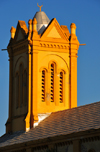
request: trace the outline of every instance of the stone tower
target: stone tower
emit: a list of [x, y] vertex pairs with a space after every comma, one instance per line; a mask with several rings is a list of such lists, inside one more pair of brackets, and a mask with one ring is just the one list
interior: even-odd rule
[[40, 10], [40, 11], [35, 14], [34, 18], [29, 20], [28, 25], [28, 29], [24, 21], [18, 21], [17, 28], [11, 27], [11, 38], [7, 48], [9, 54], [10, 68], [9, 93], [9, 116], [6, 125], [6, 132], [14, 132], [19, 130], [23, 130], [27, 131], [33, 127], [46, 117], [52, 112], [54, 112], [70, 108], [77, 107], [77, 56], [79, 44], [76, 34], [76, 27], [73, 22], [70, 27], [71, 29], [71, 34], [66, 26], [60, 25], [55, 18], [50, 21], [46, 14]]

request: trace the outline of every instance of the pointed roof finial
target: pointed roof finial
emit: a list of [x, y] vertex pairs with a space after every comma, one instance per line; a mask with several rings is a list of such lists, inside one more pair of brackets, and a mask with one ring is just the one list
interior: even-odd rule
[[37, 2], [37, 5], [40, 9], [41, 12], [41, 7], [43, 7], [43, 5], [39, 6]]

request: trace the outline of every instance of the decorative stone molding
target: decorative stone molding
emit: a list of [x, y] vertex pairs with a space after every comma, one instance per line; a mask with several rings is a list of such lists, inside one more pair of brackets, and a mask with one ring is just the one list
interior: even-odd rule
[[60, 146], [69, 145], [73, 144], [73, 141], [64, 141], [66, 142], [62, 142], [56, 143], [56, 146]]
[[26, 49], [26, 45], [24, 45], [19, 47], [18, 47], [13, 50], [15, 52], [25, 49]]
[[44, 150], [48, 149], [48, 145], [41, 145], [43, 146], [39, 146], [32, 148], [32, 152], [39, 150]]
[[96, 136], [94, 137], [90, 137], [81, 139], [81, 142], [86, 143], [84, 142], [88, 142], [100, 140], [100, 136]]
[[67, 45], [63, 45], [51, 44], [40, 43], [39, 45], [40, 47], [53, 48], [64, 49], [68, 49], [68, 46]]
[[12, 152], [26, 152], [26, 149], [21, 149], [23, 150], [16, 150]]

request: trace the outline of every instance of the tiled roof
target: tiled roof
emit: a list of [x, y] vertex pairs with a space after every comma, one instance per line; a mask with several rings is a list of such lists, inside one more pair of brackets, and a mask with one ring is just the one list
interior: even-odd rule
[[88, 105], [82, 106], [75, 108], [61, 111], [52, 113], [52, 114], [41, 122], [40, 122], [38, 126], [32, 129], [28, 132], [26, 132], [24, 133], [23, 131], [14, 133], [12, 134], [6, 134], [0, 138], [0, 147], [2, 147], [15, 144], [31, 141], [48, 138], [48, 137], [52, 137], [62, 135], [68, 135], [68, 134], [80, 132], [92, 129], [99, 129], [100, 127], [100, 102], [96, 102]]

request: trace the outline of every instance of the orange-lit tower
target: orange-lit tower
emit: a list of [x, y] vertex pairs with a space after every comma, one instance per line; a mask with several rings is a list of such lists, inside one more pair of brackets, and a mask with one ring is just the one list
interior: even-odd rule
[[46, 14], [41, 10], [41, 5], [40, 11], [35, 14], [33, 20], [30, 19], [28, 23], [28, 29], [24, 21], [18, 21], [17, 28], [11, 27], [11, 38], [7, 48], [8, 50], [10, 61], [10, 72], [9, 95], [9, 117], [6, 124], [6, 132], [22, 130], [28, 131], [28, 130], [36, 125], [43, 119], [48, 116], [52, 112], [54, 112], [70, 108], [77, 107], [77, 56], [79, 44], [76, 34], [76, 27], [73, 22], [70, 27], [72, 32], [70, 34], [67, 26], [61, 25], [61, 27], [55, 18], [50, 21]]

